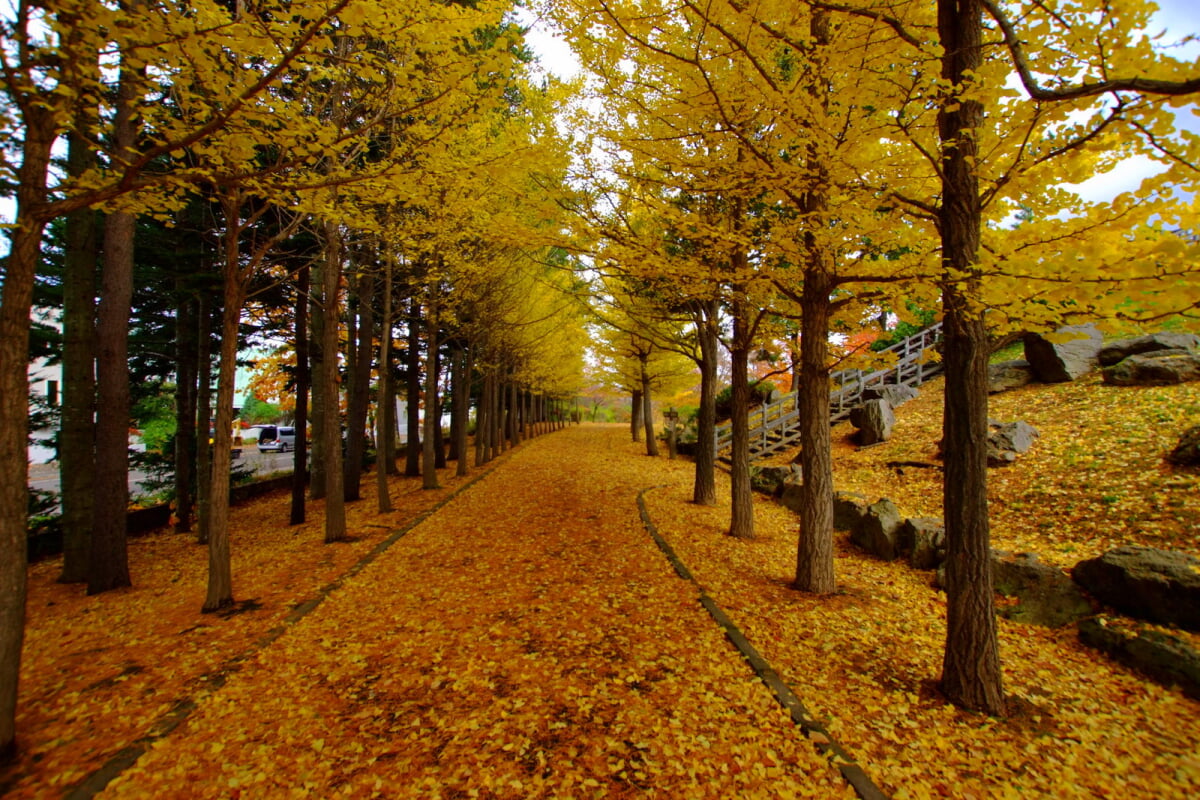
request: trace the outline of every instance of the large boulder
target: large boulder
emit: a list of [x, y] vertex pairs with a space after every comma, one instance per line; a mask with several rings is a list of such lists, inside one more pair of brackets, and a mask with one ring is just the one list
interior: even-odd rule
[[879, 399], [887, 401], [893, 409], [919, 396], [919, 391], [914, 387], [905, 385], [888, 384], [865, 389], [862, 394], [862, 399], [867, 400], [874, 400]]
[[855, 492], [837, 491], [834, 495], [834, 514], [833, 527], [838, 530], [853, 531], [867, 514], [868, 504], [866, 496]]
[[870, 445], [885, 441], [891, 437], [892, 429], [895, 423], [895, 417], [889, 402], [882, 399], [869, 400], [851, 411], [850, 421], [858, 430], [859, 443], [864, 446]]
[[1022, 359], [1017, 359], [989, 365], [988, 390], [991, 394], [999, 393], [1030, 384], [1035, 380], [1032, 368], [1029, 361]]
[[1176, 445], [1166, 457], [1167, 462], [1179, 466], [1195, 466], [1200, 465], [1200, 424], [1184, 431]]
[[1039, 436], [1037, 429], [1022, 421], [1006, 422], [989, 421], [989, 429], [987, 455], [989, 466], [1005, 466], [1014, 462], [1017, 456], [1028, 451]]
[[903, 520], [898, 509], [890, 499], [884, 498], [867, 507], [865, 515], [851, 532], [851, 541], [867, 552], [887, 561], [895, 560], [900, 554], [898, 532]]
[[897, 533], [898, 548], [902, 554], [907, 554], [910, 566], [916, 569], [936, 569], [945, 559], [946, 549], [945, 528], [942, 520], [934, 518], [909, 518], [902, 523]]
[[1162, 350], [1181, 349], [1200, 349], [1200, 336], [1188, 333], [1161, 332], [1152, 334], [1112, 341], [1105, 344], [1098, 354], [1098, 359], [1101, 366], [1112, 366], [1131, 356]]
[[1014, 621], [1055, 628], [1072, 623], [1093, 613], [1091, 605], [1063, 569], [1043, 563], [1035, 553], [1011, 554], [993, 550], [992, 563], [994, 589], [998, 594], [1018, 598], [1018, 604], [1003, 606], [999, 611], [1006, 617]]
[[1098, 365], [1098, 355], [1103, 343], [1102, 334], [1093, 324], [1062, 327], [1049, 337], [1034, 333], [1026, 334], [1024, 338], [1025, 359], [1030, 363], [1034, 375], [1040, 382], [1053, 383], [1073, 381], [1094, 370]]
[[1192, 630], [1200, 630], [1200, 559], [1185, 553], [1138, 546], [1122, 546], [1097, 557], [1077, 563], [1072, 571], [1075, 581], [1097, 600], [1122, 612], [1145, 620]]
[[1189, 697], [1200, 699], [1200, 653], [1185, 639], [1177, 635], [1098, 617], [1084, 620], [1079, 624], [1079, 637], [1083, 643], [1100, 650], [1158, 682], [1168, 686], [1178, 686]]
[[1103, 379], [1105, 383], [1115, 385], [1171, 385], [1200, 380], [1200, 351], [1179, 349], [1177, 350], [1162, 350], [1131, 356], [1114, 365], [1103, 370]]

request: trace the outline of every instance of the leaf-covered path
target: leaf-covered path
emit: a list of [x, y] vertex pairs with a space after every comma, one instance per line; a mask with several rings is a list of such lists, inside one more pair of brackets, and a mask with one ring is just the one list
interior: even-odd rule
[[613, 797], [852, 797], [848, 788], [798, 731], [698, 604], [693, 586], [678, 579], [641, 526], [634, 498], [647, 482], [620, 431], [584, 426], [531, 440], [506, 457], [506, 462], [403, 537], [285, 635], [261, 651], [187, 720], [108, 787], [105, 797], [228, 796]]

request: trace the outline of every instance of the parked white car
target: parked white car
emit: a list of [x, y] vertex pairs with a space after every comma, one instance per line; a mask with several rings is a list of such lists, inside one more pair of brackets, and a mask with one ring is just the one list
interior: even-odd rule
[[260, 452], [267, 452], [271, 451], [286, 452], [295, 449], [296, 434], [294, 427], [286, 426], [264, 425], [259, 427], [259, 433], [257, 445]]

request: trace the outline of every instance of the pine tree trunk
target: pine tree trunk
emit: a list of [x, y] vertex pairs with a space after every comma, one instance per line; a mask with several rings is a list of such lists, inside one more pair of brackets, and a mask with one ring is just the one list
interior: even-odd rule
[[[63, 288], [63, 394], [58, 452], [64, 545], [63, 569], [59, 579], [63, 583], [79, 583], [87, 580], [94, 494], [96, 385], [95, 380], [95, 319], [96, 273], [98, 260], [97, 215], [92, 208], [84, 208], [69, 214], [66, 219]], [[80, 135], [72, 134], [69, 138], [68, 171], [73, 175], [81, 174], [95, 161], [90, 148]]]
[[[977, 263], [982, 219], [975, 163], [977, 157], [976, 132], [982, 125], [984, 110], [978, 99], [947, 98], [939, 114], [943, 174], [940, 222], [944, 271], [943, 285], [945, 388], [944, 417], [944, 512], [947, 540], [946, 582], [947, 602], [947, 634], [941, 688], [955, 705], [1002, 716], [1005, 708], [992, 585], [986, 473], [988, 342], [979, 297], [980, 274]], [[938, 28], [943, 48], [943, 78], [957, 88], [982, 64], [982, 10], [979, 0], [938, 0]]]
[[731, 412], [731, 522], [729, 534], [737, 538], [749, 539], [754, 537], [753, 503], [750, 470], [748, 416], [750, 394], [748, 366], [751, 349], [751, 340], [744, 299], [738, 298], [732, 302], [733, 326], [733, 340], [731, 350]]
[[306, 519], [306, 498], [309, 444], [308, 435], [308, 408], [311, 373], [309, 363], [309, 343], [308, 320], [310, 304], [310, 266], [306, 263], [300, 267], [297, 276], [297, 292], [295, 308], [294, 335], [296, 359], [296, 383], [294, 424], [296, 432], [291, 489], [291, 501], [289, 523], [293, 525], [303, 524]]
[[97, 341], [97, 401], [95, 498], [93, 504], [93, 525], [88, 570], [87, 593], [91, 595], [131, 585], [128, 563], [126, 524], [129, 502], [128, 440], [130, 423], [130, 397], [128, 363], [128, 335], [133, 284], [134, 238], [136, 219], [131, 213], [114, 212], [105, 219], [102, 293], [98, 308]]
[[712, 506], [717, 504], [715, 481], [715, 405], [719, 340], [716, 327], [717, 301], [706, 301], [695, 319], [700, 352], [699, 366], [701, 374], [700, 403], [697, 415], [697, 436], [693, 493], [693, 502], [699, 505]]

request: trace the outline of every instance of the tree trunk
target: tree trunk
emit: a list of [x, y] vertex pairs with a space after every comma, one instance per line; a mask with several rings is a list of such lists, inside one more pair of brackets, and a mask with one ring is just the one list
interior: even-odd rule
[[[128, 487], [128, 441], [130, 422], [130, 396], [128, 362], [128, 337], [133, 287], [135, 218], [131, 212], [117, 211], [109, 214], [105, 220], [102, 292], [97, 315], [97, 401], [95, 498], [93, 504], [94, 518], [88, 572], [87, 593], [91, 595], [130, 585], [126, 533], [129, 492]], [[134, 156], [139, 125], [134, 114], [140, 83], [138, 71], [123, 61], [119, 73], [116, 107], [112, 124], [116, 163]]]
[[442, 360], [440, 346], [434, 353], [433, 367], [437, 382], [435, 386], [434, 406], [435, 414], [434, 439], [435, 469], [443, 469], [447, 467], [445, 434], [442, 426], [442, 422], [445, 400], [440, 390], [442, 371]]
[[244, 293], [238, 273], [238, 215], [241, 203], [227, 203], [226, 262], [224, 268], [225, 285], [219, 356], [217, 398], [212, 451], [212, 479], [210, 502], [210, 526], [208, 542], [208, 572], [207, 591], [201, 612], [210, 613], [234, 604], [229, 525], [230, 472], [232, 459], [233, 406], [237, 365], [237, 336]]
[[87, 594], [91, 595], [131, 585], [127, 554], [126, 521], [129, 503], [128, 480], [128, 450], [130, 394], [128, 364], [128, 335], [133, 284], [133, 243], [136, 219], [131, 213], [114, 212], [105, 219], [102, 295], [98, 307], [97, 342], [97, 380], [96, 471], [92, 537], [89, 561]]
[[203, 545], [208, 544], [211, 521], [212, 469], [211, 422], [212, 405], [211, 378], [212, 363], [211, 350], [213, 337], [211, 300], [207, 294], [202, 292], [198, 298], [197, 307], [198, 344], [196, 446], [197, 504], [197, 543]]
[[[946, 697], [959, 706], [996, 715], [1006, 713], [995, 618], [990, 553], [986, 471], [988, 342], [979, 298], [980, 275], [976, 260], [980, 243], [981, 211], [975, 163], [977, 156], [976, 136], [985, 112], [978, 99], [946, 97], [939, 112], [943, 175], [940, 220], [943, 264], [944, 356], [946, 370], [944, 412], [944, 511], [947, 539], [946, 583], [947, 599], [947, 635], [941, 686]], [[938, 26], [943, 49], [943, 78], [958, 89], [982, 64], [982, 10], [979, 0], [938, 0]]]
[[[311, 399], [310, 423], [312, 431], [309, 477], [309, 499], [320, 500], [325, 497], [327, 460], [325, 425], [330, 416], [326, 407], [328, 403], [324, 378], [325, 371], [324, 332], [325, 327], [324, 300], [324, 267], [318, 260], [311, 278], [308, 324], [309, 330], [309, 371]], [[336, 352], [329, 355], [336, 360]], [[335, 395], [332, 402], [338, 401]], [[338, 419], [335, 411], [333, 418]]]
[[422, 454], [422, 488], [427, 490], [440, 488], [436, 464], [436, 427], [440, 426], [438, 403], [438, 366], [436, 356], [438, 348], [438, 310], [436, 296], [430, 300], [426, 328], [427, 347], [425, 393], [425, 409]]
[[712, 506], [717, 504], [715, 481], [715, 405], [719, 340], [717, 330], [718, 304], [716, 300], [705, 301], [695, 320], [700, 352], [699, 366], [701, 374], [700, 403], [697, 415], [697, 437], [693, 493], [693, 502], [699, 505]]
[[11, 231], [11, 247], [5, 267], [3, 291], [0, 295], [0, 761], [9, 760], [16, 751], [15, 718], [24, 624], [27, 580], [28, 384], [29, 327], [34, 283], [45, 220], [32, 217], [32, 209], [45, 200], [51, 146], [55, 138], [54, 120], [45, 108], [24, 109], [26, 127], [18, 176], [16, 224]]
[[823, 254], [810, 253], [811, 262], [806, 269], [801, 304], [802, 327], [800, 380], [797, 387], [800, 435], [802, 480], [800, 488], [800, 527], [794, 588], [811, 593], [827, 594], [836, 591], [833, 539], [833, 484], [830, 423], [830, 393], [828, 373], [828, 339], [831, 291], [830, 266]]
[[452, 414], [454, 422], [452, 426], [455, 442], [455, 449], [458, 455], [456, 462], [456, 475], [462, 477], [468, 474], [467, 456], [468, 446], [467, 434], [470, 397], [470, 372], [465, 348], [459, 346], [454, 350], [452, 379], [453, 385], [453, 401]]
[[[59, 579], [64, 584], [87, 581], [94, 496], [96, 386], [95, 381], [95, 319], [96, 273], [98, 260], [97, 215], [93, 209], [85, 208], [71, 213], [66, 220], [63, 287], [63, 393], [58, 451], [64, 545], [63, 569]], [[80, 135], [72, 134], [69, 138], [68, 171], [73, 175], [81, 174], [95, 161], [90, 148]]]
[[291, 488], [291, 502], [289, 524], [302, 525], [306, 519], [306, 498], [308, 463], [308, 406], [311, 377], [309, 362], [309, 343], [308, 320], [310, 304], [310, 267], [307, 263], [301, 266], [297, 274], [297, 294], [295, 308], [294, 335], [296, 359], [296, 382], [294, 423], [296, 431]]
[[378, 411], [378, 440], [376, 444], [376, 473], [378, 508], [379, 514], [393, 511], [389, 490], [388, 475], [393, 471], [388, 469], [389, 456], [394, 438], [394, 415], [389, 412], [389, 407], [394, 408], [391, 362], [392, 328], [393, 261], [389, 256], [384, 263], [383, 310], [379, 362]]
[[188, 533], [192, 531], [196, 453], [196, 423], [199, 338], [198, 321], [196, 317], [197, 301], [185, 285], [187, 279], [180, 277], [176, 282], [178, 301], [176, 324], [176, 430], [174, 439], [175, 528], [175, 533]]
[[630, 424], [632, 441], [637, 442], [641, 441], [642, 430], [643, 426], [642, 421], [642, 416], [644, 412], [644, 404], [642, 398], [643, 394], [640, 388], [631, 391], [631, 422]]
[[731, 350], [731, 378], [732, 382], [731, 399], [731, 523], [729, 534], [737, 538], [749, 539], [754, 537], [753, 503], [750, 470], [748, 416], [750, 394], [748, 367], [752, 340], [744, 298], [735, 298], [732, 304], [733, 328], [733, 340]]
[[[797, 397], [801, 452], [800, 524], [795, 585], [798, 590], [828, 595], [836, 590], [833, 539], [833, 487], [828, 366], [828, 341], [831, 295], [836, 285], [834, 278], [835, 262], [816, 230], [824, 226], [828, 210], [829, 179], [825, 162], [814, 144], [809, 154], [815, 179], [803, 199], [804, 218], [810, 221], [804, 239], [805, 252], [804, 281], [801, 299], [800, 376]], [[817, 74], [828, 74], [827, 55], [831, 39], [828, 14], [817, 10], [810, 19], [810, 30], [815, 43], [814, 56], [818, 61]], [[829, 95], [818, 85], [809, 89], [815, 102], [826, 105]]]
[[323, 285], [323, 335], [322, 348], [323, 356], [321, 381], [325, 395], [324, 446], [325, 476], [325, 543], [340, 542], [346, 538], [346, 525], [342, 462], [340, 411], [338, 388], [338, 357], [339, 321], [341, 306], [339, 291], [341, 272], [340, 232], [336, 223], [326, 222], [325, 227], [325, 256], [322, 273]]
[[347, 406], [346, 457], [343, 470], [345, 499], [351, 501], [361, 499], [361, 479], [366, 448], [366, 426], [369, 407], [370, 380], [375, 323], [373, 309], [375, 282], [371, 276], [362, 276], [351, 282], [358, 295], [357, 314], [351, 311], [350, 320], [357, 319], [359, 323], [352, 328], [354, 335], [348, 336], [347, 349], [354, 354], [348, 365], [349, 396]]
[[641, 372], [640, 376], [643, 407], [642, 415], [646, 440], [646, 451], [648, 456], [657, 457], [659, 452], [653, 421], [650, 380], [646, 370], [646, 364], [644, 359], [641, 363]]
[[407, 435], [405, 476], [416, 477], [421, 475], [421, 465], [420, 461], [422, 452], [421, 442], [420, 401], [420, 331], [418, 323], [420, 316], [420, 303], [415, 297], [411, 302], [407, 344], [408, 348], [406, 363], [406, 386], [407, 414], [406, 419]]

